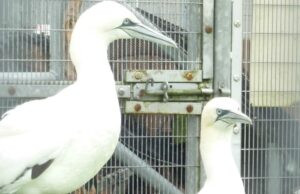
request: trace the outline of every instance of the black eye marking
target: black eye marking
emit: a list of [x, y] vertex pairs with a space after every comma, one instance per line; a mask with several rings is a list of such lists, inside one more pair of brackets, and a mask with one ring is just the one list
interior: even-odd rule
[[227, 122], [222, 118], [229, 113], [230, 113], [230, 111], [222, 109], [218, 109], [220, 108], [216, 109], [216, 112], [217, 116], [216, 121], [221, 120], [225, 122]]
[[130, 20], [131, 19], [125, 18], [123, 21], [122, 26], [133, 26], [136, 24]]

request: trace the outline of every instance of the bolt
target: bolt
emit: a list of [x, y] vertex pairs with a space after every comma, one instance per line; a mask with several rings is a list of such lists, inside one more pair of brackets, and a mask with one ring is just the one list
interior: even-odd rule
[[134, 107], [134, 109], [137, 113], [138, 112], [141, 110], [141, 105], [140, 104], [136, 104]]
[[242, 25], [241, 24], [239, 20], [238, 20], [234, 22], [234, 26], [238, 28]]
[[12, 96], [16, 94], [16, 91], [15, 87], [11, 86], [8, 88], [8, 93]]
[[209, 34], [212, 33], [213, 29], [211, 26], [206, 26], [205, 28], [205, 32]]
[[193, 74], [191, 72], [187, 72], [189, 73], [186, 73], [185, 78], [188, 80], [192, 80], [193, 78]]
[[233, 133], [235, 134], [239, 134], [239, 130], [240, 131], [238, 126], [236, 124], [233, 129]]
[[119, 88], [118, 91], [119, 96], [124, 96], [125, 94], [125, 89], [123, 88]]
[[189, 114], [190, 113], [193, 111], [193, 106], [192, 105], [188, 105], [186, 108], [186, 110]]
[[141, 80], [143, 77], [143, 73], [138, 71], [139, 72], [135, 72], [134, 76], [136, 80]]
[[233, 80], [236, 82], [240, 81], [240, 76], [238, 75], [233, 75]]

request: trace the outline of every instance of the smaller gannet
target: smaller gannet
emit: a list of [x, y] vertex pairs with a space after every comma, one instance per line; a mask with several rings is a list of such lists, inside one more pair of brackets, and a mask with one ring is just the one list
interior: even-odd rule
[[207, 179], [203, 187], [198, 194], [245, 194], [243, 183], [238, 169], [233, 158], [231, 146], [231, 141], [233, 134], [233, 130], [237, 123], [244, 123], [251, 124], [252, 122], [249, 117], [241, 112], [239, 104], [233, 99], [225, 97], [219, 97], [211, 100], [206, 104], [202, 112], [201, 125], [200, 148], [201, 155]]

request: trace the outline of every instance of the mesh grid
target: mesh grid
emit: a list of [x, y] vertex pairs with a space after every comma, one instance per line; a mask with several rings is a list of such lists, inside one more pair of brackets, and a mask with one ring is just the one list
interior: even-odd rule
[[299, 23], [300, 9], [298, 1], [264, 1], [248, 0], [243, 2], [243, 61], [242, 65], [243, 69], [243, 110], [254, 119], [254, 126], [245, 126], [242, 136], [242, 172], [244, 181], [246, 188], [246, 193], [264, 194], [268, 193], [277, 194], [296, 194], [300, 187], [300, 145], [299, 141], [300, 133], [300, 108], [299, 104], [300, 98], [299, 81], [300, 70], [299, 45]]

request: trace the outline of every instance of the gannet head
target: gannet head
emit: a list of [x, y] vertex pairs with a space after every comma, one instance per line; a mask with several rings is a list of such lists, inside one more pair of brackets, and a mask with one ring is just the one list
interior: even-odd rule
[[240, 107], [240, 105], [236, 101], [231, 98], [225, 97], [218, 97], [209, 101], [205, 106], [202, 113], [202, 125], [208, 127], [212, 127], [216, 125], [220, 126], [220, 125], [225, 127], [232, 126], [238, 123], [252, 124], [252, 121], [248, 116], [241, 112]]
[[93, 6], [84, 12], [80, 17], [76, 25], [80, 25], [90, 31], [94, 31], [108, 43], [118, 39], [123, 39], [138, 38], [158, 43], [164, 45], [175, 47], [177, 47], [175, 42], [171, 39], [156, 30], [150, 28], [145, 25], [128, 9], [124, 6], [114, 1], [103, 1]]

